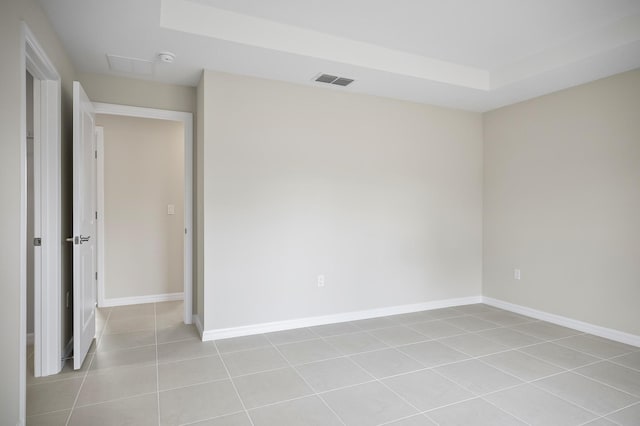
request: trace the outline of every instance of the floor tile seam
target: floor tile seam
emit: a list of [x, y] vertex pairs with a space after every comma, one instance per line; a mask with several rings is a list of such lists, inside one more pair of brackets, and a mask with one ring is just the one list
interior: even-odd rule
[[512, 417], [516, 419], [524, 424], [528, 426], [532, 426], [532, 424], [526, 421], [518, 416], [514, 414], [509, 412], [491, 401], [483, 397], [480, 397], [480, 399], [496, 408], [500, 411], [507, 414], [507, 415]]
[[[277, 346], [272, 343], [273, 348], [278, 352], [283, 359], [288, 363], [290, 368], [300, 377], [309, 389], [313, 392], [315, 392], [315, 396], [317, 396], [327, 409], [331, 411], [336, 418], [341, 422], [343, 426], [347, 426], [345, 422], [333, 409], [326, 401], [323, 397], [316, 392], [316, 391], [307, 380], [299, 371], [284, 355]], [[332, 347], [334, 347], [331, 345], [322, 338], [320, 339]], [[337, 348], [333, 348], [339, 351], [340, 352]]]
[[414, 332], [419, 334], [419, 335], [424, 337], [427, 340], [420, 340], [408, 343], [394, 344], [388, 343], [383, 340], [370, 332], [372, 331], [376, 331], [378, 330], [373, 330], [366, 332], [369, 336], [390, 347], [395, 348], [402, 346], [406, 346], [408, 345], [426, 342], [434, 340], [434, 339], [417, 330], [411, 328], [407, 326], [403, 326]]
[[[511, 349], [515, 350], [518, 349], [533, 346], [544, 343], [546, 342], [541, 340], [541, 341], [534, 343], [513, 346], [509, 346], [504, 343], [499, 341], [498, 339], [494, 337], [495, 338], [484, 336], [479, 336], [481, 337], [491, 341], [495, 343], [507, 346]], [[530, 336], [525, 336], [528, 337], [532, 337]], [[481, 333], [476, 333], [479, 334]]]
[[[289, 369], [291, 365], [287, 363], [286, 365], [278, 367], [255, 371], [252, 372], [235, 375], [231, 375], [229, 379], [237, 379], [258, 374], [260, 374], [272, 372]], [[229, 374], [231, 374], [232, 373], [230, 371]]]
[[[78, 390], [70, 411], [66, 421], [64, 425], [68, 426], [71, 419], [78, 400], [87, 378], [92, 365], [96, 358], [96, 354], [94, 353], [89, 361], [89, 365], [88, 365], [86, 370], [83, 375], [81, 384]], [[110, 310], [105, 323], [105, 327], [108, 322], [111, 316], [111, 312]], [[104, 334], [104, 327], [100, 334], [100, 339]], [[96, 339], [95, 346], [96, 344], [96, 351], [98, 347], [98, 339]]]
[[[484, 354], [480, 355], [474, 355], [470, 353], [466, 352], [461, 349], [455, 347], [445, 342], [439, 341], [439, 343], [440, 343], [448, 348], [469, 356], [470, 358], [477, 359], [481, 357], [498, 354], [511, 351], [513, 349], [506, 347], [503, 349], [497, 351]], [[498, 342], [494, 342], [492, 343], [496, 343]]]
[[50, 411], [49, 411], [42, 413], [27, 415], [26, 418], [28, 420], [30, 418], [42, 416], [45, 416], [53, 414], [60, 413], [67, 411], [71, 411], [71, 408], [63, 408], [65, 409], [61, 409]]
[[[398, 397], [402, 401], [410, 407], [417, 411], [413, 414], [418, 414], [421, 410], [419, 409], [405, 398], [398, 393], [380, 379], [368, 371], [356, 361], [352, 359], [349, 359], [353, 362], [368, 373], [369, 375], [373, 377], [373, 381], [378, 383]], [[424, 366], [424, 364], [414, 359], [419, 365]], [[328, 406], [326, 402], [324, 403]], [[401, 353], [403, 352], [397, 351]], [[320, 396], [324, 400], [325, 399]], [[376, 338], [375, 336], [372, 337]]]
[[231, 384], [240, 403], [245, 413], [249, 419], [250, 425], [255, 426], [253, 420], [249, 414], [246, 406], [241, 396], [240, 395], [236, 385], [234, 381], [231, 377], [229, 370], [220, 352], [216, 341], [214, 339], [213, 344], [216, 350], [216, 352], [224, 367]]
[[[539, 377], [532, 379], [527, 379], [521, 378], [510, 372], [502, 368], [487, 361], [482, 359], [477, 360], [481, 362], [504, 373], [512, 376], [525, 383], [531, 383], [540, 380], [549, 378], [558, 375], [566, 373], [568, 371], [565, 369], [561, 369], [561, 371], [543, 375]], [[554, 365], [550, 364], [548, 365], [555, 367]]]
[[595, 421], [600, 420], [606, 420], [612, 423], [617, 426], [624, 426], [619, 423], [612, 420], [603, 416], [604, 417], [598, 417], [594, 419], [588, 420], [576, 426], [589, 426], [589, 424]]
[[[491, 323], [495, 327], [489, 327], [480, 329], [472, 330], [469, 329], [455, 324], [447, 320], [445, 320], [446, 322], [455, 327], [460, 328], [466, 331], [473, 333], [484, 331], [492, 330], [496, 329], [505, 328], [506, 326], [491, 322], [491, 321], [476, 317], [472, 316], [468, 316], [473, 319], [482, 320], [482, 321]], [[457, 317], [460, 318], [462, 317]]]
[[160, 387], [159, 372], [159, 368], [158, 363], [159, 361], [158, 344], [157, 315], [156, 303], [153, 304], [154, 312], [154, 326], [155, 348], [155, 355], [156, 363], [155, 361], [156, 383], [156, 391], [157, 413], [157, 422], [158, 426], [162, 425], [161, 424], [160, 394], [159, 387]]
[[199, 359], [216, 357], [220, 358], [218, 354], [216, 353], [211, 353], [213, 354], [206, 355], [202, 355], [193, 357], [183, 358], [167, 361], [159, 361], [157, 364], [160, 366], [165, 366], [171, 364], [180, 363], [186, 361], [191, 361]]
[[534, 322], [526, 323], [527, 324], [533, 324], [537, 322], [540, 323], [546, 323], [550, 324], [554, 326], [566, 328], [576, 332], [576, 334], [572, 334], [567, 336], [555, 337], [543, 336], [534, 334], [525, 330], [521, 330], [515, 327], [518, 327], [525, 324], [508, 327], [506, 328], [511, 328], [519, 332], [545, 341], [546, 342], [555, 342], [553, 341], [564, 339], [568, 337], [572, 337], [586, 334], [588, 333], [581, 332], [577, 330], [544, 321], [538, 321]]
[[617, 413], [637, 405], [640, 406], [640, 401], [632, 404], [630, 404], [617, 410], [613, 411], [609, 413], [602, 417], [616, 424], [620, 424], [621, 425], [622, 424], [608, 417], [610, 416]]
[[129, 330], [125, 332], [115, 332], [117, 333], [110, 332], [106, 329], [107, 327], [105, 326], [105, 330], [103, 330], [103, 336], [106, 336], [119, 335], [132, 333], [146, 331], [154, 331], [155, 327], [151, 328], [147, 328], [139, 329]]
[[620, 356], [628, 355], [630, 353], [634, 353], [632, 352], [627, 352], [620, 354], [614, 355], [610, 357], [599, 355], [589, 352], [573, 347], [561, 343], [562, 341], [576, 336], [570, 336], [565, 338], [564, 338], [554, 341], [554, 343], [565, 348], [571, 349], [580, 352], [594, 357], [603, 360], [607, 360]]
[[[300, 343], [304, 343], [316, 340], [321, 340], [322, 338], [320, 336], [293, 342], [283, 343], [274, 343], [266, 336], [270, 333], [266, 333], [265, 335], [271, 346], [276, 346], [278, 347], [298, 344]], [[247, 350], [239, 350], [241, 351], [234, 351], [230, 353], [238, 352], [242, 352]], [[360, 333], [360, 331], [359, 330], [358, 332], [345, 334], [343, 335]], [[271, 347], [269, 345], [261, 347], [262, 348]], [[248, 350], [261, 349], [259, 348], [254, 348], [252, 349], [248, 349]]]
[[[619, 391], [640, 399], [640, 391], [638, 394], [634, 394], [628, 391], [626, 391], [615, 386], [611, 384], [605, 382], [601, 380], [590, 376], [586, 374], [582, 373], [578, 371], [571, 371], [574, 372], [574, 373], [594, 381], [601, 384], [615, 389]], [[588, 364], [591, 365], [596, 364], [598, 363], [594, 363], [592, 364]]]
[[112, 372], [121, 369], [131, 369], [138, 368], [151, 367], [157, 364], [157, 361], [150, 361], [146, 362], [130, 364], [125, 364], [105, 367], [99, 368], [90, 368], [86, 371], [88, 376], [94, 376], [111, 373]]
[[106, 353], [113, 352], [130, 350], [144, 348], [157, 345], [155, 343], [151, 343], [151, 344], [142, 345], [127, 347], [114, 349], [108, 350], [98, 350], [98, 349], [94, 352], [99, 353]]
[[215, 383], [222, 382], [231, 380], [231, 378], [227, 377], [226, 378], [222, 378], [210, 380], [207, 380], [186, 385], [182, 385], [168, 388], [164, 389], [159, 389], [159, 393], [163, 393], [184, 389], [186, 388], [200, 386]]
[[[532, 426], [532, 424], [522, 419], [516, 415], [516, 414], [509, 411], [508, 410], [498, 406], [489, 400], [488, 400], [483, 397], [478, 398], [489, 404], [493, 406], [499, 410], [514, 418], [528, 426]], [[427, 415], [430, 419], [432, 418]]]
[[314, 338], [320, 337], [312, 328], [316, 326], [306, 326], [304, 327], [299, 327], [291, 329], [287, 329], [271, 332], [263, 333], [263, 334], [271, 344], [275, 345], [276, 343], [273, 342], [268, 336], [272, 334], [288, 332], [288, 331], [301, 330], [305, 330], [311, 333], [315, 336], [318, 336], [311, 339], [305, 339], [292, 341], [290, 342], [282, 343], [280, 344], [296, 343], [300, 341], [312, 340]]
[[[434, 320], [424, 321], [407, 324], [405, 326], [413, 329], [413, 327], [411, 326], [415, 326], [418, 324], [425, 324], [438, 322], [441, 323], [445, 323], [445, 324], [460, 330], [461, 331], [466, 331], [461, 328], [446, 321], [446, 319], [436, 319]], [[420, 332], [419, 330], [413, 330]]]
[[[78, 380], [82, 378], [86, 373], [87, 372], [81, 372], [83, 373], [76, 375], [78, 376], [60, 378], [52, 379], [44, 379], [46, 380], [38, 383], [27, 383], [26, 385], [27, 389], [42, 385], [48, 385], [46, 384], [56, 383], [73, 380]], [[62, 373], [57, 373], [60, 374]], [[48, 377], [50, 376], [45, 376]]]
[[145, 392], [137, 393], [131, 395], [116, 397], [98, 401], [95, 401], [88, 403], [74, 406], [74, 410], [82, 408], [90, 407], [99, 405], [104, 404], [116, 402], [130, 399], [137, 398], [144, 396], [154, 395], [158, 393], [155, 391], [149, 391]]
[[479, 397], [506, 390], [527, 384], [527, 382], [507, 372], [483, 362], [479, 359], [478, 361], [491, 368], [493, 368], [517, 380], [518, 383], [501, 388], [493, 391], [485, 392], [477, 392], [471, 389], [459, 382], [434, 368], [434, 372], [436, 372], [466, 390]]
[[[581, 406], [581, 405], [566, 398], [550, 390], [546, 389], [542, 387], [538, 384], [534, 382], [530, 382], [529, 384], [533, 386], [539, 390], [556, 397], [561, 400], [573, 406], [581, 409], [593, 415], [597, 418], [602, 416], [602, 414], [596, 412], [589, 408]], [[588, 420], [593, 421], [594, 419]]]
[[620, 355], [622, 356], [606, 359], [605, 360], [618, 366], [627, 368], [637, 372], [640, 373], [640, 367], [638, 368], [637, 368], [623, 364], [622, 364], [615, 359], [626, 355]]
[[193, 421], [194, 422], [181, 423], [180, 426], [186, 426], [195, 425], [204, 421], [214, 420], [229, 416], [232, 416], [244, 413], [245, 414], [249, 417], [250, 417], [247, 413], [247, 412], [243, 410], [239, 410], [239, 411], [234, 412], [215, 416]]
[[201, 340], [199, 338], [195, 337], [191, 337], [182, 339], [177, 340], [163, 341], [162, 342], [158, 341], [158, 345], [170, 344], [175, 343], [179, 343], [187, 341], [194, 341], [201, 342]]
[[[386, 345], [386, 348], [382, 348], [378, 350], [380, 350], [392, 348], [397, 348], [395, 347], [399, 345], [391, 345], [381, 339], [372, 333], [374, 331], [378, 331], [376, 330], [371, 330], [367, 331], [364, 331], [364, 333], [375, 340], [384, 345]], [[424, 336], [424, 335], [416, 330], [412, 330], [414, 331]], [[354, 355], [359, 354], [361, 353], [357, 353], [355, 354], [351, 354]], [[424, 337], [428, 338], [427, 336]], [[415, 342], [418, 343], [420, 342]]]
[[[576, 369], [581, 368], [585, 366], [596, 364], [603, 361], [599, 359], [576, 367], [569, 368], [545, 359], [537, 355], [528, 352], [521, 349], [523, 349], [532, 346], [537, 346], [535, 345], [529, 345], [521, 348], [513, 349], [524, 354], [532, 357], [538, 360], [546, 362], [557, 367], [562, 368], [568, 371], [572, 371]], [[546, 341], [542, 343], [547, 343]]]

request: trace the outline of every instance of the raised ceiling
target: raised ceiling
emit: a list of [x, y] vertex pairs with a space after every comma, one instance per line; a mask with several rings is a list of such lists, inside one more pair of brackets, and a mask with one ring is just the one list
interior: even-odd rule
[[[321, 72], [356, 79], [349, 87], [327, 89], [375, 95], [477, 111], [484, 111], [621, 72], [640, 67], [640, 0], [321, 0], [39, 0], [64, 43], [78, 71], [121, 75], [177, 84], [196, 85], [203, 68], [310, 85], [322, 85], [312, 80]], [[153, 62], [160, 51], [172, 51], [177, 57], [173, 64], [157, 62], [148, 76], [110, 71], [106, 54]]]

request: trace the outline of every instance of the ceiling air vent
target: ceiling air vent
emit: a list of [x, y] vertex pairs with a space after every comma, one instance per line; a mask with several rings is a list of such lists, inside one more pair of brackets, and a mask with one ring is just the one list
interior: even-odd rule
[[320, 74], [314, 78], [314, 81], [324, 83], [332, 84], [345, 87], [353, 82], [355, 80], [342, 77], [340, 77], [328, 74]]

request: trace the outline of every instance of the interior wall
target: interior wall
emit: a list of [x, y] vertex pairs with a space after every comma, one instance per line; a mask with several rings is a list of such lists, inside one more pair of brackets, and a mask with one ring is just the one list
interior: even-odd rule
[[195, 209], [194, 207], [195, 218], [193, 222], [194, 236], [194, 250], [193, 254], [194, 262], [194, 280], [196, 288], [194, 292], [193, 310], [193, 314], [198, 317], [200, 325], [204, 325], [204, 270], [204, 195], [203, 191], [204, 187], [204, 119], [205, 103], [204, 94], [205, 82], [203, 73], [197, 87], [196, 129], [195, 136], [196, 140], [194, 152], [194, 175], [193, 186]]
[[[480, 114], [286, 83], [205, 71], [204, 78], [203, 179], [205, 330], [478, 295], [481, 291], [482, 181], [482, 120]], [[325, 287], [318, 288], [317, 275], [325, 276]]]
[[[598, 325], [640, 335], [640, 319], [637, 303], [640, 298], [640, 220], [640, 70], [636, 70], [496, 110], [484, 115], [484, 262], [483, 293], [487, 296]], [[521, 281], [514, 280], [514, 268], [521, 269]]]
[[[21, 304], [20, 293], [20, 251], [15, 249], [21, 238], [21, 180], [26, 172], [21, 151], [24, 147], [24, 141], [21, 136], [21, 126], [25, 105], [21, 102], [23, 89], [22, 82], [24, 78], [21, 36], [21, 21], [26, 22], [53, 63], [62, 78], [62, 171], [71, 171], [71, 111], [73, 68], [58, 38], [38, 5], [32, 0], [4, 0], [1, 5], [0, 22], [0, 51], [4, 54], [0, 64], [0, 141], [0, 196], [5, 206], [0, 212], [0, 240], [9, 244], [0, 245], [0, 275], [2, 282], [0, 293], [2, 304], [0, 311], [0, 341], [4, 342], [0, 356], [0, 424], [16, 424], [20, 423], [19, 384], [22, 373], [20, 355], [20, 322], [22, 315], [26, 315]], [[62, 223], [62, 235], [70, 235], [70, 208], [66, 207], [71, 199], [70, 172], [65, 172], [62, 182], [62, 218], [69, 218]], [[63, 286], [68, 286], [71, 280], [70, 269], [71, 251], [61, 240], [63, 267]], [[63, 346], [70, 335], [68, 311], [63, 309]]]
[[34, 91], [33, 87], [34, 81], [31, 74], [27, 71], [26, 76], [26, 120], [27, 138], [26, 142], [27, 152], [27, 231], [26, 239], [27, 253], [27, 334], [33, 334], [34, 330], [34, 257], [33, 240], [35, 236], [34, 229], [34, 148], [33, 142], [34, 128], [34, 105], [33, 101]]
[[[96, 124], [104, 127], [104, 143], [105, 299], [136, 297], [183, 292], [183, 280], [184, 190], [184, 127], [182, 123], [164, 120], [97, 114]], [[173, 205], [174, 213], [169, 214], [168, 205]]]
[[[188, 112], [192, 113], [195, 121], [194, 130], [197, 124], [196, 114], [197, 110], [196, 99], [196, 88], [192, 87], [147, 81], [123, 77], [89, 73], [80, 73], [78, 77], [89, 97], [92, 101], [149, 108]], [[200, 303], [197, 299], [198, 294], [197, 287], [197, 263], [198, 249], [197, 242], [198, 238], [197, 219], [197, 163], [198, 159], [196, 149], [194, 149], [193, 186], [194, 193], [193, 202], [193, 222], [194, 226], [193, 251], [194, 264], [192, 265], [194, 281], [193, 302], [192, 306], [195, 314]], [[189, 141], [195, 145], [195, 131], [194, 134], [194, 141]]]
[[123, 77], [89, 73], [79, 73], [78, 78], [90, 99], [94, 102], [99, 102], [123, 105], [143, 107], [195, 113], [196, 109], [196, 93], [194, 87], [169, 84]]

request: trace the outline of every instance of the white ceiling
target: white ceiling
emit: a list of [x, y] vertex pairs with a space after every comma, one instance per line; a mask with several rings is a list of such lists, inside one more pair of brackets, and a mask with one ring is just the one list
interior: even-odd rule
[[[121, 75], [179, 84], [196, 85], [202, 68], [274, 79], [344, 91], [370, 94], [477, 111], [484, 111], [628, 70], [640, 67], [640, 0], [255, 0], [39, 0], [66, 47], [78, 71]], [[116, 73], [109, 70], [106, 54], [154, 61], [158, 52], [169, 50], [177, 55], [176, 63], [170, 64], [157, 62], [152, 75]], [[357, 81], [345, 89], [312, 82], [313, 77], [322, 72], [352, 78]]]

